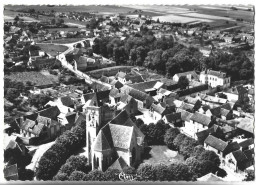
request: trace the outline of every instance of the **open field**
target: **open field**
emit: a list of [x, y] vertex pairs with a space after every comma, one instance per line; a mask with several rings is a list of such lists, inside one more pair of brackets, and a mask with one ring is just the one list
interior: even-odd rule
[[[12, 11], [8, 10], [4, 10], [4, 21], [12, 22], [17, 15], [18, 17], [19, 12]], [[26, 22], [38, 22], [40, 21], [30, 17], [25, 17], [25, 16], [23, 17], [19, 17], [22, 19]]]
[[167, 146], [159, 145], [157, 146], [150, 146], [150, 149], [147, 151], [145, 151], [145, 158], [143, 162], [144, 163], [153, 164], [151, 165], [163, 164], [167, 165], [178, 162], [182, 162], [184, 160], [182, 155], [178, 154], [178, 152], [176, 151], [170, 150]]
[[5, 78], [11, 79], [13, 81], [27, 83], [25, 82], [29, 81], [37, 86], [41, 86], [48, 85], [53, 83], [52, 80], [47, 77], [39, 72], [31, 71], [29, 72], [14, 72], [9, 75], [5, 75], [4, 79]]
[[63, 52], [67, 50], [69, 48], [67, 47], [62, 45], [46, 44], [37, 44], [37, 46], [38, 46], [44, 51], [52, 56], [56, 56], [57, 54], [57, 52]]

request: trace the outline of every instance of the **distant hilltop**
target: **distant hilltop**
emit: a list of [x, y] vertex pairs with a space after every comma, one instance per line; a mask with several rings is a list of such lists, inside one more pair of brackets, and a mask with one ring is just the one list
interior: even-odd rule
[[46, 5], [49, 7], [54, 7], [56, 5]]

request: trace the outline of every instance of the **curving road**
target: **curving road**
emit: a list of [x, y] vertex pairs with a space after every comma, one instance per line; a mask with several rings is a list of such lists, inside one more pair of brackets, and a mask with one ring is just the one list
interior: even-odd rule
[[[64, 68], [65, 68], [76, 74], [79, 78], [81, 78], [85, 79], [86, 83], [91, 84], [95, 82], [96, 83], [98, 83], [108, 87], [110, 90], [112, 86], [110, 84], [102, 82], [99, 80], [93, 78], [82, 72], [78, 70], [75, 70], [73, 66], [67, 62], [65, 55], [74, 50], [74, 45], [76, 45], [78, 43], [82, 43], [85, 39], [83, 40], [72, 43], [66, 44], [56, 44], [59, 45], [63, 45], [68, 47], [69, 48], [65, 51], [56, 56], [57, 60], [59, 60]], [[93, 40], [95, 39], [94, 37]], [[90, 40], [89, 38], [88, 40]]]

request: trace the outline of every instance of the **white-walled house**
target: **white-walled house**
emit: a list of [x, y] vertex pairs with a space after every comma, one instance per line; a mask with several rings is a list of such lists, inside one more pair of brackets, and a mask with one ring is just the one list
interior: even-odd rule
[[225, 88], [230, 86], [231, 78], [229, 77], [227, 77], [226, 73], [218, 71], [210, 70], [205, 70], [200, 73], [200, 79], [199, 77], [200, 82], [205, 83], [203, 84], [208, 84], [210, 86], [214, 88], [214, 87], [221, 86]]

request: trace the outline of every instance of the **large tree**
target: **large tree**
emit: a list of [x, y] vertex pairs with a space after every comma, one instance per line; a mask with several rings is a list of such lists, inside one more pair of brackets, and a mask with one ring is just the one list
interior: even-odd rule
[[180, 135], [180, 130], [177, 128], [169, 128], [166, 132], [164, 136], [164, 141], [166, 145], [167, 145], [169, 149], [173, 149], [174, 150], [175, 148], [173, 142], [175, 138], [176, 138], [179, 133]]
[[180, 77], [178, 81], [178, 86], [179, 86], [181, 90], [186, 89], [189, 85], [189, 81], [187, 77], [185, 76], [180, 76]]

